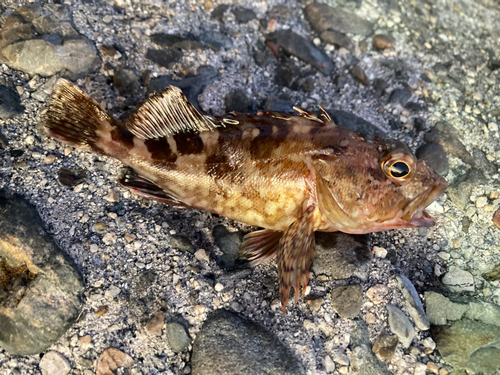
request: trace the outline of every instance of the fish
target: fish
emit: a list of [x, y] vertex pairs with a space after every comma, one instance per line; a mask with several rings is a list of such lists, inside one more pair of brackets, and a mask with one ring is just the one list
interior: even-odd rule
[[212, 116], [200, 113], [187, 99], [179, 88], [171, 86], [152, 94], [137, 106], [125, 122], [121, 122], [105, 111], [87, 94], [68, 80], [60, 79], [55, 84], [45, 117], [45, 131], [56, 140], [79, 149], [118, 159], [128, 168], [117, 183], [141, 196], [171, 205], [206, 210], [222, 216], [261, 228], [244, 236], [239, 256], [255, 265], [276, 258], [282, 309], [285, 314], [293, 287], [295, 304], [309, 282], [309, 274], [315, 252], [315, 231], [359, 234], [403, 228], [431, 227], [436, 223], [425, 210], [447, 187], [447, 181], [431, 169], [400, 141], [365, 135], [338, 126], [322, 108], [319, 115], [294, 107], [296, 114], [261, 112], [256, 114], [230, 113], [223, 116]]

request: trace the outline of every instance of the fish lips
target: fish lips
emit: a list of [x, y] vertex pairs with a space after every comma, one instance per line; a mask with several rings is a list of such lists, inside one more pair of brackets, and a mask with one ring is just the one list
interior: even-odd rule
[[433, 219], [425, 210], [425, 208], [435, 201], [438, 196], [442, 194], [447, 187], [447, 182], [441, 177], [423, 193], [407, 204], [403, 210], [404, 214], [402, 218], [410, 223], [414, 227], [430, 227], [435, 225], [435, 221]]

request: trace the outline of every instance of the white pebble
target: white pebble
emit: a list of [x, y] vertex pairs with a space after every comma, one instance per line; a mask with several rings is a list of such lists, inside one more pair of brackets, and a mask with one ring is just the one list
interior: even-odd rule
[[209, 258], [205, 250], [204, 249], [200, 249], [194, 253], [195, 257], [195, 258], [200, 261], [209, 261]]
[[42, 375], [64, 375], [68, 374], [71, 370], [70, 364], [66, 358], [61, 354], [55, 351], [48, 351], [42, 358], [39, 365], [42, 371]]
[[374, 246], [373, 249], [375, 256], [379, 257], [380, 258], [385, 258], [387, 255], [387, 250], [384, 248], [378, 246]]
[[216, 292], [221, 292], [224, 288], [223, 284], [219, 283], [215, 284], [214, 288]]

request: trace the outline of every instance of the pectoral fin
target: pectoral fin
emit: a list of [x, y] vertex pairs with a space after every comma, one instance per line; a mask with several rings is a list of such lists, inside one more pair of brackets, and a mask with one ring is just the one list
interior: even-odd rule
[[252, 265], [260, 264], [273, 258], [277, 252], [279, 242], [284, 232], [274, 230], [264, 229], [247, 234], [243, 239], [243, 242], [240, 247], [238, 258], [248, 259]]
[[172, 196], [148, 179], [138, 174], [131, 168], [127, 168], [118, 181], [118, 184], [123, 187], [130, 189], [137, 195], [150, 199], [156, 200], [163, 203], [180, 207], [188, 207], [190, 206]]
[[278, 246], [278, 269], [280, 285], [282, 311], [286, 314], [286, 306], [289, 298], [292, 285], [295, 290], [295, 304], [297, 303], [300, 292], [300, 286], [305, 289], [309, 281], [309, 272], [315, 252], [315, 243], [313, 219], [314, 206], [309, 206], [301, 217], [293, 223], [283, 234]]

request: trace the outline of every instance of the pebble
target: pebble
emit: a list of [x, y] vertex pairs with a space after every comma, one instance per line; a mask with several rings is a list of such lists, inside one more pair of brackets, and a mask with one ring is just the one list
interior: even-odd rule
[[380, 51], [394, 47], [396, 43], [395, 39], [391, 36], [382, 34], [378, 34], [373, 37], [372, 44], [374, 49], [378, 51]]
[[[263, 327], [253, 322], [227, 310], [218, 310], [207, 318], [196, 337], [193, 346], [191, 359], [192, 375], [216, 375], [224, 373], [231, 374], [257, 373], [268, 374], [288, 374], [292, 375], [305, 374], [305, 370], [302, 364], [297, 360], [292, 352]], [[276, 306], [279, 310], [279, 301]]]
[[183, 324], [176, 322], [171, 322], [166, 324], [166, 334], [169, 347], [174, 353], [179, 353], [185, 350], [190, 345], [192, 340]]
[[499, 228], [500, 228], [500, 209], [498, 209], [493, 216], [492, 220], [495, 225]]
[[324, 363], [325, 371], [328, 373], [333, 373], [335, 370], [335, 364], [331, 358], [331, 357], [327, 355], [324, 359]]
[[334, 362], [337, 363], [342, 366], [349, 366], [350, 362], [349, 357], [347, 356], [343, 350], [338, 350], [332, 352]]
[[42, 375], [64, 375], [68, 374], [71, 370], [71, 366], [69, 362], [63, 355], [58, 352], [54, 351], [50, 351], [45, 353], [41, 359], [39, 365], [42, 371]]
[[100, 222], [93, 225], [93, 230], [97, 233], [102, 234], [106, 232], [107, 231], [107, 227], [105, 223]]
[[388, 304], [387, 308], [389, 315], [388, 319], [391, 330], [398, 338], [402, 345], [409, 348], [413, 339], [415, 335], [414, 328], [404, 313], [398, 308], [392, 304]]
[[450, 124], [444, 121], [440, 121], [435, 124], [431, 131], [425, 134], [424, 139], [427, 143], [437, 143], [441, 145], [446, 153], [451, 154], [461, 159], [468, 164], [474, 165], [474, 160], [460, 140], [460, 136], [457, 130]]
[[146, 325], [146, 330], [150, 335], [155, 336], [161, 336], [164, 324], [165, 318], [165, 313], [161, 312], [157, 312], [153, 314], [153, 315], [149, 320]]
[[358, 65], [354, 65], [351, 69], [350, 72], [355, 79], [361, 83], [366, 86], [368, 86], [370, 82], [367, 76], [362, 68]]
[[118, 202], [119, 200], [119, 196], [117, 192], [114, 188], [110, 188], [108, 193], [103, 199], [111, 203]]
[[384, 248], [377, 246], [373, 246], [373, 251], [376, 257], [377, 256], [379, 258], [385, 258], [387, 255], [387, 250]]
[[412, 94], [410, 90], [406, 88], [395, 88], [391, 93], [388, 102], [391, 104], [398, 104], [403, 105], [408, 102], [411, 98]]
[[378, 304], [384, 301], [385, 297], [389, 292], [389, 290], [386, 286], [381, 284], [377, 284], [377, 285], [371, 287], [366, 291], [366, 295], [373, 303]]
[[209, 257], [205, 250], [204, 249], [200, 249], [194, 253], [195, 258], [200, 261], [202, 261], [209, 262]]
[[24, 108], [21, 104], [21, 100], [18, 93], [15, 92], [4, 85], [0, 85], [0, 120], [7, 120], [15, 116], [20, 115], [24, 113]]
[[416, 363], [414, 371], [414, 375], [426, 375], [427, 367], [427, 365], [422, 363]]
[[464, 292], [468, 291], [473, 292], [475, 291], [474, 278], [470, 272], [463, 270], [458, 267], [454, 266], [450, 266], [448, 272], [443, 276], [442, 281], [445, 286], [452, 292], [458, 292], [456, 293]]
[[105, 234], [102, 239], [103, 243], [109, 246], [113, 245], [116, 241], [117, 239], [117, 235], [113, 232], [109, 232]]
[[311, 42], [302, 36], [295, 33], [290, 29], [286, 30], [280, 30], [268, 35], [268, 39], [274, 41], [278, 46], [282, 48], [288, 53], [295, 56], [299, 59], [312, 66], [325, 75], [330, 75], [335, 68], [335, 63], [324, 52], [319, 49]]
[[339, 8], [332, 7], [325, 4], [313, 2], [305, 7], [305, 15], [315, 30], [320, 33], [327, 30], [333, 30], [348, 34], [352, 34], [366, 36], [372, 32], [373, 28], [373, 24], [357, 16], [356, 14], [347, 12]]
[[241, 24], [245, 24], [249, 22], [257, 17], [254, 11], [251, 9], [246, 8], [242, 7], [236, 7], [231, 9], [231, 12], [235, 15], [236, 21], [236, 22]]
[[169, 69], [176, 63], [182, 59], [183, 54], [181, 50], [177, 48], [167, 48], [162, 50], [152, 49], [148, 49], [145, 56], [148, 59], [162, 67]]
[[344, 286], [333, 289], [330, 296], [332, 306], [342, 319], [352, 319], [356, 317], [360, 312], [363, 301], [363, 294], [362, 289], [360, 285], [347, 285], [349, 286]]
[[331, 232], [329, 233], [321, 232], [316, 234], [316, 253], [312, 268], [315, 275], [325, 275], [330, 276], [334, 279], [347, 279], [354, 276], [362, 280], [366, 280], [368, 276], [371, 255], [369, 245], [369, 235], [352, 235], [339, 232]]
[[121, 367], [126, 368], [133, 366], [134, 362], [132, 358], [127, 354], [117, 349], [113, 348], [107, 348], [100, 356], [98, 362], [97, 368], [96, 375], [109, 375], [117, 373], [115, 370]]
[[391, 361], [399, 341], [397, 336], [395, 335], [384, 334], [380, 334], [375, 341], [372, 348], [373, 352], [382, 360]]
[[418, 159], [424, 160], [429, 167], [442, 176], [446, 176], [449, 171], [449, 164], [448, 159], [446, 153], [441, 145], [437, 143], [426, 143], [419, 147], [416, 151], [416, 155]]
[[220, 292], [224, 289], [224, 285], [220, 283], [216, 283], [214, 287], [214, 289], [216, 292]]
[[118, 91], [119, 95], [125, 95], [130, 94], [138, 90], [139, 86], [139, 76], [136, 70], [128, 68], [121, 66], [115, 72], [113, 78], [113, 82], [114, 86]]
[[405, 302], [406, 308], [418, 328], [423, 331], [428, 330], [430, 327], [429, 319], [425, 313], [423, 305], [417, 292], [415, 288], [408, 278], [403, 275], [397, 275], [396, 278], [397, 278], [399, 287], [403, 294], [405, 298]]
[[427, 338], [421, 341], [422, 345], [423, 345], [427, 354], [430, 354], [435, 350], [436, 346], [434, 340], [430, 337]]
[[86, 172], [82, 169], [60, 168], [57, 173], [57, 179], [60, 185], [68, 187], [74, 187], [83, 182], [86, 178]]
[[321, 308], [324, 302], [324, 299], [322, 298], [311, 298], [313, 299], [308, 299], [305, 301], [308, 307], [314, 312], [318, 312]]
[[189, 239], [187, 237], [180, 235], [171, 235], [173, 236], [169, 236], [169, 243], [171, 247], [180, 251], [189, 253], [194, 254], [196, 253], [196, 249]]
[[345, 34], [341, 32], [333, 30], [328, 30], [321, 32], [320, 37], [324, 42], [341, 47], [345, 48], [352, 53], [355, 49], [353, 41]]

